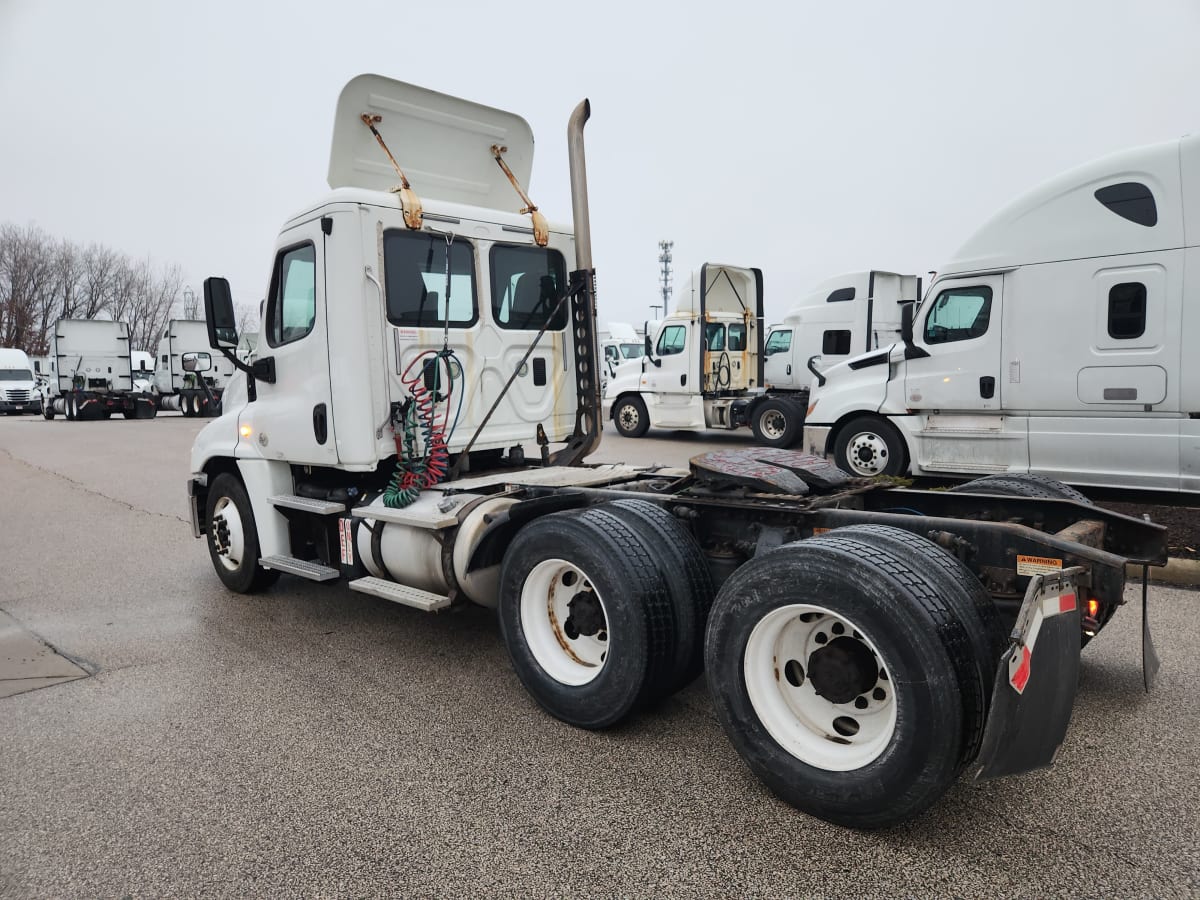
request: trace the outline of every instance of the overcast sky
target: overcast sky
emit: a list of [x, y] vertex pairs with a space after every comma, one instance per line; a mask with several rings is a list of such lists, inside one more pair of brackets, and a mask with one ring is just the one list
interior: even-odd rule
[[516, 112], [530, 121], [538, 144], [530, 193], [552, 222], [570, 222], [565, 126], [575, 102], [590, 96], [594, 113], [586, 134], [601, 320], [641, 321], [657, 298], [657, 241], [675, 240], [676, 288], [705, 260], [763, 268], [768, 319], [777, 319], [810, 284], [841, 272], [871, 268], [918, 272], [937, 268], [987, 217], [1013, 196], [1064, 169], [1112, 151], [1194, 132], [1200, 117], [1200, 6], [1193, 1], [792, 3], [456, 2], [168, 2], [0, 0], [0, 221], [38, 225], [55, 236], [102, 242], [133, 256], [180, 264], [195, 290], [208, 274], [226, 274], [240, 302], [257, 303], [265, 289], [275, 236], [283, 219], [325, 191], [332, 117], [339, 90], [353, 75], [371, 71]]

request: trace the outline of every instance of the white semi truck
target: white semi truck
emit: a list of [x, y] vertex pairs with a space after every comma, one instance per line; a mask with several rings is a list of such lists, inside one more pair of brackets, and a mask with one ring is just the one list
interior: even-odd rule
[[19, 415], [25, 412], [42, 412], [42, 393], [38, 384], [31, 361], [24, 351], [18, 348], [0, 348], [0, 410], [8, 415]]
[[[1165, 562], [1164, 529], [1088, 505], [1056, 482], [1028, 482], [1029, 496], [1000, 496], [983, 481], [964, 492], [912, 491], [846, 475], [822, 460], [778, 448], [747, 448], [697, 457], [684, 469], [586, 463], [600, 441], [599, 357], [583, 143], [588, 103], [578, 105], [568, 125], [574, 227], [548, 224], [526, 194], [534, 140], [526, 121], [512, 114], [377, 76], [359, 76], [342, 90], [336, 113], [328, 193], [288, 219], [277, 239], [257, 356], [231, 380], [220, 415], [194, 441], [188, 487], [194, 535], [205, 540], [216, 575], [235, 593], [265, 590], [283, 574], [344, 587], [429, 613], [467, 602], [494, 608], [518, 680], [548, 713], [580, 728], [606, 728], [678, 690], [706, 668], [716, 711], [730, 739], [755, 773], [788, 802], [831, 821], [865, 829], [904, 821], [934, 803], [963, 770], [984, 779], [1048, 765], [1065, 734], [1073, 703], [1081, 643], [1102, 629], [1124, 599], [1126, 565]], [[233, 361], [238, 340], [229, 283], [210, 277], [203, 288], [211, 347]], [[753, 276], [741, 269], [728, 274], [752, 298]], [[1146, 630], [1143, 656], [1149, 681], [1157, 662]], [[758, 302], [730, 321], [752, 327]]]
[[[159, 396], [159, 409], [179, 411], [189, 417], [219, 415], [221, 398], [231, 376], [235, 370], [234, 365], [223, 358], [213, 359], [209, 351], [207, 327], [203, 320], [172, 319], [167, 322], [159, 342], [153, 376], [153, 390]], [[194, 361], [190, 368], [184, 369], [185, 359]]]
[[120, 413], [126, 418], [154, 418], [158, 405], [152, 395], [135, 390], [127, 323], [104, 320], [59, 319], [56, 323], [51, 341], [49, 394], [43, 405], [43, 416], [52, 420], [58, 413], [69, 419], [109, 419], [113, 413]]
[[803, 445], [854, 474], [985, 475], [1035, 473], [1079, 485], [1200, 492], [1200, 357], [1192, 349], [1200, 338], [1195, 263], [1200, 261], [1200, 136], [1127, 151], [1063, 174], [1013, 202], [982, 227], [936, 275], [901, 340], [880, 351], [858, 356], [824, 373], [825, 385], [813, 389]]
[[679, 306], [659, 324], [656, 340], [647, 340], [640, 365], [625, 365], [606, 382], [603, 406], [621, 435], [640, 438], [653, 426], [682, 430], [729, 429], [749, 426], [758, 444], [787, 448], [800, 441], [811, 381], [822, 378], [820, 369], [860, 352], [892, 343], [899, 332], [901, 307], [919, 298], [919, 278], [874, 270], [844, 275], [819, 285], [790, 310], [782, 323], [763, 336], [763, 278], [761, 270], [709, 263], [694, 272], [681, 292]]

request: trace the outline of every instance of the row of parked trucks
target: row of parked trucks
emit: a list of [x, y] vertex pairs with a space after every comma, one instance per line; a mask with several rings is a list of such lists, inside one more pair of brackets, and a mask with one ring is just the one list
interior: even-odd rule
[[214, 360], [208, 348], [207, 330], [203, 320], [169, 320], [162, 333], [155, 356], [130, 348], [127, 323], [108, 320], [59, 319], [54, 327], [48, 356], [31, 358], [18, 349], [0, 349], [0, 411], [41, 413], [49, 420], [60, 414], [68, 419], [108, 419], [116, 412], [127, 418], [153, 418], [159, 410], [181, 411], [187, 416], [210, 416], [219, 413], [222, 395], [234, 368], [222, 359]]
[[856, 475], [981, 475], [1032, 472], [1080, 485], [1200, 492], [1200, 357], [1188, 350], [1200, 332], [1200, 312], [1188, 266], [1200, 235], [1200, 137], [1184, 138], [1111, 156], [1054, 178], [1013, 202], [969, 238], [922, 293], [919, 277], [872, 271], [838, 278], [819, 286], [767, 335], [762, 331], [762, 274], [756, 269], [709, 264], [696, 271], [640, 360], [620, 366], [606, 384], [605, 407], [620, 434], [640, 437], [650, 426], [693, 430], [750, 426], [760, 444], [783, 447], [802, 445]]
[[[820, 458], [776, 445], [702, 454], [681, 468], [588, 463], [602, 440], [600, 359], [583, 134], [591, 106], [581, 102], [568, 123], [573, 225], [547, 223], [525, 192], [533, 166], [533, 135], [516, 114], [366, 74], [342, 89], [335, 117], [327, 196], [301, 206], [277, 236], [255, 360], [241, 360], [229, 282], [210, 277], [203, 287], [210, 348], [239, 369], [225, 392], [222, 413], [198, 432], [187, 485], [194, 535], [205, 540], [215, 573], [233, 593], [262, 592], [284, 573], [431, 612], [471, 603], [493, 608], [517, 679], [547, 713], [580, 728], [603, 729], [654, 706], [704, 673], [718, 720], [749, 768], [787, 802], [830, 821], [863, 829], [901, 823], [933, 805], [958, 777], [995, 778], [1049, 765], [1067, 732], [1083, 645], [1100, 633], [1125, 601], [1126, 569], [1166, 563], [1165, 529], [1096, 507], [1068, 486], [1024, 473], [982, 478], [948, 491], [913, 490], [839, 469]], [[762, 340], [762, 276], [753, 269], [709, 264], [698, 273], [678, 315], [665, 320], [644, 360], [624, 363], [638, 368], [638, 412], [664, 409], [691, 423], [750, 421], [769, 403], [802, 405], [790, 392], [761, 394], [768, 362]], [[896, 378], [923, 347], [909, 337], [916, 284], [877, 272], [837, 304], [888, 295], [893, 301], [865, 304], [859, 347], [879, 344], [884, 361], [867, 368]], [[958, 333], [974, 327], [962, 311], [946, 319], [937, 285], [917, 319]], [[1143, 665], [1148, 687], [1158, 664], [1143, 614]], [[883, 335], [897, 326], [902, 339], [886, 349]]]

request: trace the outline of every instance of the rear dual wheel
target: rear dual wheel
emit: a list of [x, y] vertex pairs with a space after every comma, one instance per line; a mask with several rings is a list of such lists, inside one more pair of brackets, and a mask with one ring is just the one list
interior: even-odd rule
[[860, 828], [882, 828], [911, 819], [937, 801], [977, 751], [985, 720], [989, 687], [991, 637], [965, 585], [952, 590], [949, 576], [930, 566], [928, 554], [915, 552], [895, 529], [877, 527], [872, 534], [846, 529], [777, 549], [744, 565], [725, 582], [714, 604], [706, 639], [708, 679], [717, 714], [728, 736], [751, 770], [779, 796], [806, 812], [838, 824]]
[[659, 506], [641, 500], [622, 500], [585, 510], [551, 514], [522, 528], [503, 559], [499, 606], [501, 628], [514, 668], [527, 691], [553, 716], [581, 728], [604, 728], [673, 693], [694, 680], [703, 668], [703, 632], [714, 588], [702, 553], [688, 529]]

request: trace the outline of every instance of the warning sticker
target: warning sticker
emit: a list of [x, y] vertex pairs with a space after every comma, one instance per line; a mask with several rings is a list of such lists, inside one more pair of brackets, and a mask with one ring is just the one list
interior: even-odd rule
[[1036, 556], [1017, 555], [1017, 574], [1027, 576], [1050, 574], [1061, 571], [1063, 564], [1061, 559]]

